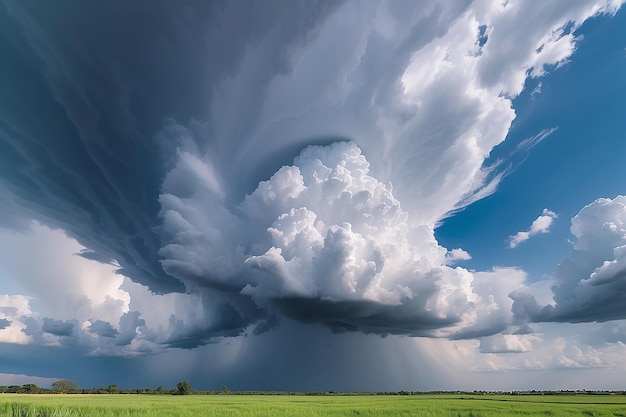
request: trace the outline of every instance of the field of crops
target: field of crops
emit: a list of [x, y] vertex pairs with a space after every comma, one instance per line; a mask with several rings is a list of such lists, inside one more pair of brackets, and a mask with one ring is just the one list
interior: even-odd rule
[[128, 395], [36, 395], [0, 394], [0, 416], [39, 417], [107, 417], [111, 416], [182, 417], [220, 416], [231, 417], [323, 416], [328, 417], [353, 416], [439, 416], [443, 417], [536, 416], [595, 416], [626, 417], [626, 395], [553, 396], [527, 395], [459, 395], [452, 394], [403, 396], [298, 396], [230, 395], [216, 396]]

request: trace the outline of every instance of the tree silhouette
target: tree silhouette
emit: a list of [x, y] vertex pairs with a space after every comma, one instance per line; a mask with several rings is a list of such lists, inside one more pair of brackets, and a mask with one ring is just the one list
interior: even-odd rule
[[76, 390], [78, 386], [75, 382], [67, 379], [61, 379], [63, 380], [59, 380], [52, 383], [52, 388], [60, 392], [61, 393], [68, 393]]
[[29, 394], [32, 394], [37, 393], [40, 391], [39, 387], [35, 384], [24, 384], [23, 387], [25, 392]]
[[176, 394], [181, 395], [187, 395], [192, 394], [193, 390], [190, 383], [188, 381], [184, 380], [177, 384], [177, 387]]

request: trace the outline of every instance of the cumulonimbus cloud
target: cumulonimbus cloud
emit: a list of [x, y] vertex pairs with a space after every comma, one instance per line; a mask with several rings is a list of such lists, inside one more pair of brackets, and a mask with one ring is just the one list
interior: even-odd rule
[[[91, 294], [62, 306], [63, 297], [48, 296], [50, 305], [63, 307], [63, 317], [36, 316], [27, 298], [6, 298], [0, 340], [21, 343], [52, 338], [89, 345], [96, 354], [149, 352], [164, 346], [191, 348], [216, 338], [270, 329], [279, 317], [322, 323], [334, 330], [460, 338], [484, 336], [502, 331], [514, 320], [522, 322], [545, 319], [576, 320], [569, 302], [581, 297], [574, 288], [584, 284], [594, 291], [619, 285], [623, 251], [615, 244], [598, 259], [595, 250], [579, 249], [572, 262], [589, 264], [587, 277], [579, 280], [558, 279], [554, 311], [527, 297], [524, 272], [512, 267], [474, 273], [453, 264], [470, 254], [441, 247], [432, 233], [435, 225], [452, 212], [496, 191], [503, 173], [483, 164], [492, 149], [504, 140], [515, 114], [511, 100], [521, 93], [527, 76], [536, 77], [567, 62], [578, 43], [574, 32], [588, 17], [616, 12], [622, 2], [610, 1], [532, 4], [527, 2], [409, 2], [288, 2], [178, 6], [162, 3], [113, 11], [100, 4], [88, 14], [80, 3], [72, 15], [82, 19], [59, 18], [60, 8], [35, 13], [22, 3], [8, 0], [0, 5], [1, 31], [7, 37], [5, 59], [34, 91], [23, 95], [17, 83], [7, 82], [10, 111], [0, 113], [0, 180], [2, 225], [13, 229], [31, 224], [31, 218], [60, 229], [78, 240], [81, 256], [117, 267], [119, 273], [151, 288], [164, 306], [185, 305], [166, 317], [133, 309], [133, 301], [122, 287], [120, 276], [101, 301]], [[621, 309], [604, 291], [605, 307], [586, 311], [604, 319], [621, 316]], [[572, 228], [581, 245], [594, 232]], [[80, 321], [71, 321], [69, 308], [80, 307]], [[110, 13], [119, 18], [114, 26], [99, 18]], [[495, 341], [488, 350], [506, 349]], [[134, 36], [139, 21], [144, 36]]]
[[[432, 226], [411, 224], [409, 217], [393, 194], [391, 188], [370, 175], [369, 163], [354, 142], [337, 142], [328, 146], [312, 146], [304, 149], [291, 165], [282, 167], [268, 180], [263, 182], [236, 208], [227, 208], [218, 187], [202, 180], [210, 170], [198, 160], [182, 155], [172, 174], [175, 178], [185, 173], [187, 181], [179, 182], [166, 177], [164, 192], [161, 197], [164, 238], [169, 237], [161, 251], [164, 269], [199, 293], [230, 292], [238, 297], [248, 296], [267, 314], [283, 315], [305, 322], [321, 322], [337, 331], [363, 331], [369, 333], [443, 336], [460, 335], [470, 327], [484, 325], [471, 334], [498, 332], [506, 325], [507, 315], [499, 316], [502, 307], [481, 297], [488, 295], [488, 287], [478, 285], [473, 274], [463, 268], [448, 266], [455, 257], [437, 243]], [[509, 280], [509, 292], [519, 286], [519, 280]], [[198, 188], [189, 193], [189, 184], [198, 184]], [[251, 315], [250, 319], [258, 320], [264, 317]]]

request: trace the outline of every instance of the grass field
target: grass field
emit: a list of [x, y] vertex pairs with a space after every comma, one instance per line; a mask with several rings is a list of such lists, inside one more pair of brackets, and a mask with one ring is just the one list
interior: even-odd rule
[[197, 396], [145, 395], [36, 395], [0, 394], [0, 416], [18, 417], [107, 417], [111, 416], [138, 417], [200, 417], [204, 416], [247, 417], [308, 416], [312, 417], [369, 416], [438, 416], [446, 417], [567, 416], [605, 416], [626, 417], [626, 395], [557, 396], [469, 395], [443, 394], [439, 395], [393, 396], [273, 396], [251, 395]]

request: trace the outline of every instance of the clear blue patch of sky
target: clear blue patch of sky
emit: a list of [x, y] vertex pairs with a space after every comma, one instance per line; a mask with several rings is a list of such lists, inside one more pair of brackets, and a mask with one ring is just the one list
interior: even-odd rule
[[[531, 281], [550, 273], [565, 258], [572, 248], [568, 240], [573, 238], [569, 231], [570, 221], [584, 206], [601, 197], [613, 198], [617, 195], [626, 193], [626, 8], [622, 8], [613, 18], [604, 16], [589, 20], [574, 33], [583, 37], [569, 63], [538, 79], [529, 79], [522, 94], [513, 101], [517, 115], [506, 141], [493, 150], [486, 164], [508, 156], [520, 142], [546, 129], [559, 128], [531, 150], [524, 161], [503, 180], [495, 194], [474, 204], [444, 222], [435, 232], [439, 242], [447, 248], [462, 247], [473, 255], [473, 260], [461, 264], [470, 269], [485, 270], [495, 266], [518, 266], [529, 272]], [[507, 241], [508, 236], [527, 229], [546, 207], [559, 215], [548, 234], [535, 236], [513, 249], [508, 248]], [[541, 82], [541, 94], [531, 94]]]

